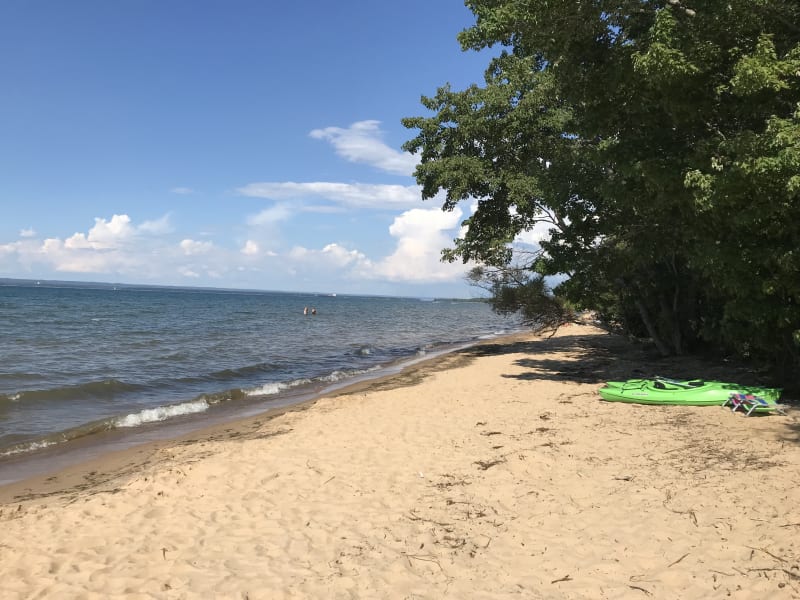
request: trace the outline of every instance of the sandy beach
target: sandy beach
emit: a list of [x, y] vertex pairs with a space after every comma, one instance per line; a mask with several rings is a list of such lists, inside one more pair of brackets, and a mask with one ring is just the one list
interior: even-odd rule
[[680, 359], [660, 360], [595, 326], [574, 324], [548, 339], [524, 333], [420, 363], [395, 376], [360, 385], [275, 416], [267, 415], [215, 428], [187, 438], [140, 447], [45, 477], [0, 488], [0, 595], [4, 598], [466, 598], [800, 598], [800, 411], [749, 418], [720, 407], [659, 407], [601, 402], [596, 392], [603, 381], [656, 374], [685, 376], [747, 375], [721, 372]]

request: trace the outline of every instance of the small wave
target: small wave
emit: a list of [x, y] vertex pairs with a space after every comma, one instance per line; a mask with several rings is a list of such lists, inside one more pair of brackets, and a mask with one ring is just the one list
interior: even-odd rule
[[274, 382], [270, 383], [267, 383], [259, 387], [247, 390], [246, 394], [250, 396], [259, 395], [271, 395], [276, 394], [288, 388], [288, 384], [279, 382]]
[[59, 432], [56, 432], [38, 439], [17, 443], [7, 447], [0, 449], [0, 457], [32, 452], [88, 436], [94, 434], [107, 431], [113, 428], [113, 424], [107, 420], [99, 420]]
[[299, 379], [288, 382], [272, 382], [266, 383], [258, 387], [246, 390], [245, 393], [248, 396], [275, 395], [285, 390], [311, 383], [311, 379]]
[[378, 370], [383, 367], [379, 365], [376, 365], [367, 369], [337, 370], [325, 376], [319, 378], [320, 381], [330, 383], [336, 383], [343, 380], [359, 376]]
[[127, 415], [116, 419], [114, 423], [115, 427], [125, 428], [141, 426], [142, 424], [164, 421], [171, 418], [186, 415], [199, 413], [208, 410], [209, 406], [208, 402], [204, 399], [189, 402], [176, 405], [162, 406], [152, 408], [144, 409], [136, 413]]
[[202, 394], [198, 399], [206, 402], [210, 406], [219, 404], [225, 402], [242, 400], [247, 397], [247, 393], [243, 390], [238, 388], [226, 390], [219, 392]]
[[31, 452], [43, 449], [56, 444], [59, 442], [52, 440], [40, 440], [40, 441], [18, 444], [4, 450], [0, 451], [0, 457], [10, 456], [27, 452]]
[[[138, 412], [119, 417], [113, 417], [96, 421], [46, 436], [36, 440], [18, 443], [0, 450], [0, 457], [32, 452], [63, 443], [119, 428], [132, 428], [151, 423], [165, 421], [172, 418], [204, 412], [215, 402], [209, 402], [205, 396], [191, 401], [179, 404], [162, 406], [144, 409]], [[228, 394], [228, 400], [232, 394]]]

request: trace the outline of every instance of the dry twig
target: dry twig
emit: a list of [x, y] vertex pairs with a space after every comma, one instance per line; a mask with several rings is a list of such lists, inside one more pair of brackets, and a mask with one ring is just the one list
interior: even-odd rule
[[651, 596], [652, 592], [644, 588], [638, 586], [632, 585], [627, 586], [632, 589], [640, 591], [644, 593], [649, 596]]
[[476, 461], [472, 464], [477, 464], [482, 470], [486, 470], [493, 466], [506, 462], [505, 458], [498, 459], [487, 461]]
[[678, 559], [668, 565], [668, 568], [675, 565], [676, 564], [680, 563], [683, 559], [687, 557], [690, 553], [686, 553]]

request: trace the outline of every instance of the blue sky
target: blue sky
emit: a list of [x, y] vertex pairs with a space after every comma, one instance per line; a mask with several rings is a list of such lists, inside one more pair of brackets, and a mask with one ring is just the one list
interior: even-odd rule
[[474, 21], [461, 0], [370, 0], [273, 2], [234, 0], [103, 0], [45, 1], [5, 0], [0, 5], [0, 277], [12, 277], [392, 295], [476, 295], [463, 281], [464, 266], [439, 263], [439, 250], [456, 237], [470, 207], [444, 214], [437, 200], [423, 201], [412, 175], [416, 159], [399, 149], [414, 134], [399, 123], [403, 117], [427, 114], [419, 99], [448, 82], [457, 90], [481, 81], [490, 55], [461, 51], [455, 36]]

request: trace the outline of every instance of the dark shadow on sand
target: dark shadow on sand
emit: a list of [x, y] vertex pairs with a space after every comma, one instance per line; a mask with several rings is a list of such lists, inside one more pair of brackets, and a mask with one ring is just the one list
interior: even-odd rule
[[[514, 361], [517, 366], [524, 368], [522, 373], [508, 374], [503, 377], [527, 381], [555, 381], [602, 385], [606, 382], [658, 376], [680, 379], [700, 379], [736, 382], [745, 385], [771, 385], [765, 377], [745, 364], [720, 359], [714, 360], [698, 356], [662, 357], [650, 346], [632, 341], [622, 336], [608, 333], [587, 334], [573, 333], [556, 337], [543, 337], [535, 340], [491, 343], [467, 349], [461, 352], [472, 357], [506, 354], [523, 354], [527, 356]], [[785, 442], [800, 444], [800, 405], [794, 395], [784, 394], [780, 402], [788, 407], [788, 415], [781, 417], [771, 415], [759, 416], [754, 418], [780, 418], [785, 426]], [[554, 353], [566, 354], [565, 359], [553, 358]]]
[[[486, 344], [463, 351], [478, 356], [518, 353], [530, 355], [514, 362], [527, 370], [523, 373], [503, 376], [525, 380], [569, 381], [583, 383], [599, 383], [612, 379], [652, 376], [646, 365], [657, 359], [647, 348], [633, 344], [621, 336], [609, 334], [583, 335], [577, 334], [550, 338], [546, 337], [530, 341]], [[568, 359], [556, 359], [546, 356], [554, 353], [567, 353]]]
[[[582, 335], [576, 333], [527, 341], [487, 344], [468, 349], [463, 352], [477, 356], [517, 353], [529, 354], [526, 358], [518, 360], [514, 363], [527, 369], [525, 373], [506, 376], [526, 380], [544, 380], [602, 384], [607, 381], [658, 376], [680, 379], [699, 379], [733, 381], [746, 385], [771, 385], [763, 376], [746, 365], [730, 361], [711, 360], [700, 356], [684, 356], [662, 357], [648, 344], [633, 342], [622, 336], [608, 333]], [[564, 353], [569, 356], [565, 359], [554, 359], [546, 356], [553, 353]]]
[[[504, 354], [524, 354], [528, 356], [516, 360], [515, 364], [525, 369], [523, 373], [502, 376], [527, 381], [558, 381], [602, 385], [607, 381], [623, 381], [627, 379], [652, 377], [656, 375], [678, 379], [701, 379], [736, 382], [745, 385], [772, 385], [762, 375], [746, 365], [732, 361], [710, 359], [697, 356], [675, 356], [664, 358], [648, 345], [632, 341], [622, 336], [609, 333], [581, 333], [576, 326], [575, 332], [555, 337], [544, 337], [529, 341], [514, 341], [484, 344], [462, 351], [469, 356], [486, 356]], [[786, 430], [781, 434], [786, 443], [800, 444], [800, 403], [794, 395], [784, 394], [780, 402], [788, 408], [788, 415], [779, 417]], [[776, 418], [772, 414], [749, 418]], [[552, 358], [557, 353], [565, 358]]]

